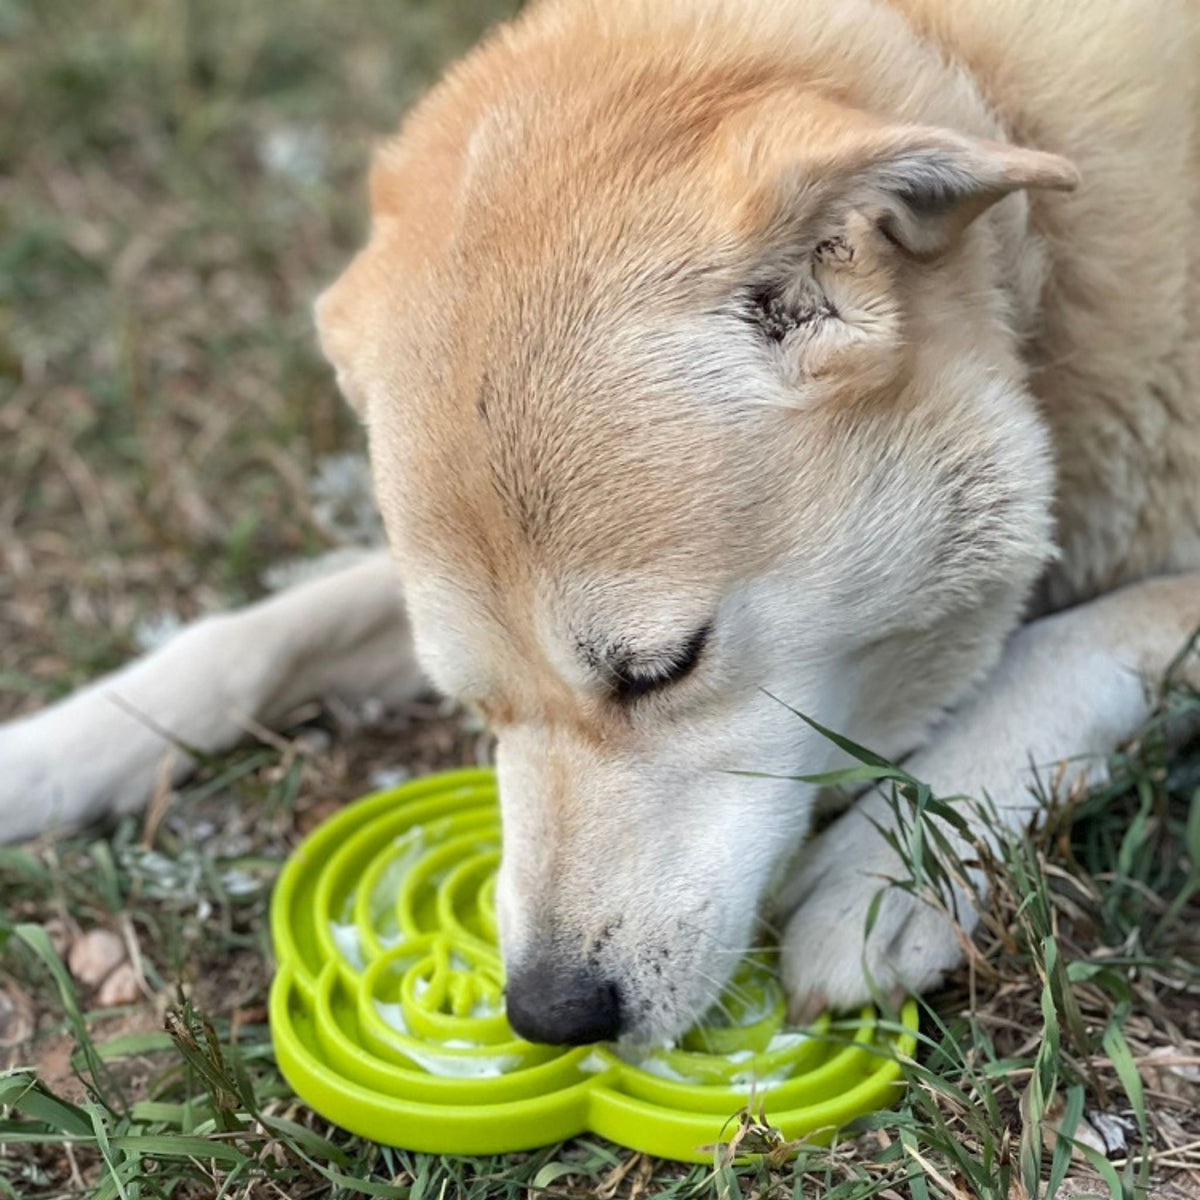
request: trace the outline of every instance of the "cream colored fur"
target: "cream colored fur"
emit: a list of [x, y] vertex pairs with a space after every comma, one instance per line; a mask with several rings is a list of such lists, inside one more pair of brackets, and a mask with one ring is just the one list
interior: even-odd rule
[[[862, 934], [871, 898], [900, 867], [870, 819], [888, 815], [870, 794], [793, 861], [810, 825], [811, 788], [776, 777], [826, 770], [843, 760], [779, 700], [909, 765], [944, 794], [986, 791], [1016, 827], [1035, 812], [1028, 770], [1082, 754], [1088, 773], [1144, 719], [1153, 682], [1200, 618], [1200, 11], [1186, 0], [1039, 3], [1034, 0], [594, 0], [544, 0], [457, 66], [377, 155], [370, 242], [318, 306], [321, 340], [369, 430], [377, 492], [405, 597], [416, 655], [436, 685], [482, 708], [497, 731], [505, 845], [499, 896], [503, 946], [511, 974], [553, 953], [565, 968], [581, 960], [620, 986], [624, 1031], [639, 1038], [676, 1034], [713, 1000], [771, 892], [785, 916], [784, 965], [795, 1006], [856, 1003], [876, 986], [931, 987], [961, 954], [950, 924], [900, 890], [887, 891], [869, 945]], [[0, 731], [0, 834], [15, 837], [145, 799], [163, 746], [131, 710], [204, 750], [230, 745], [248, 718], [281, 720], [291, 704], [328, 692], [410, 694], [418, 685], [392, 567], [382, 558], [208, 624], [49, 712]], [[701, 629], [709, 632], [687, 677], [632, 699], [613, 695], [624, 662], [658, 674]]]

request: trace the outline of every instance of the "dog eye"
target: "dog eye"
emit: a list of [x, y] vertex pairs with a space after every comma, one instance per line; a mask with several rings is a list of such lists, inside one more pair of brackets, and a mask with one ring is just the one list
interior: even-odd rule
[[652, 665], [646, 662], [616, 664], [613, 669], [613, 690], [618, 700], [628, 702], [650, 693], [661, 690], [680, 681], [693, 671], [700, 659], [711, 632], [711, 626], [707, 625], [699, 630], [683, 645], [655, 658]]

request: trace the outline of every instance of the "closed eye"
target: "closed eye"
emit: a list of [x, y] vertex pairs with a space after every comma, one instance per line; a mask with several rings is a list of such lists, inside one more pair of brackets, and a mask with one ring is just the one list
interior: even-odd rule
[[616, 698], [623, 702], [629, 702], [677, 683], [693, 671], [700, 660], [711, 633], [711, 625], [704, 625], [685, 644], [656, 654], [640, 655], [635, 659], [619, 660], [611, 663], [611, 687]]

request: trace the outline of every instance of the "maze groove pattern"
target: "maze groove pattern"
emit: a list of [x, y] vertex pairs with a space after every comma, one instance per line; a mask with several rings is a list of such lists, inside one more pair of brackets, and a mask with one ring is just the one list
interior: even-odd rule
[[609, 1047], [555, 1048], [523, 1042], [506, 1024], [493, 902], [500, 843], [494, 777], [489, 770], [467, 770], [438, 775], [369, 796], [346, 807], [309, 835], [285, 864], [272, 899], [271, 926], [278, 968], [270, 996], [271, 1030], [280, 1067], [297, 1094], [321, 1114], [354, 1133], [408, 1149], [440, 1153], [486, 1154], [536, 1148], [589, 1130], [655, 1156], [691, 1161], [711, 1160], [707, 1147], [729, 1133], [731, 1117], [752, 1098], [786, 1138], [827, 1139], [850, 1119], [894, 1102], [899, 1095], [900, 1057], [913, 1054], [916, 1009], [910, 1000], [898, 1026], [884, 1031], [868, 1007], [850, 1033], [834, 1034], [827, 1015], [805, 1030], [785, 1028], [783, 994], [769, 970], [748, 959], [739, 971], [719, 1023], [695, 1027], [673, 1047], [628, 1062]]

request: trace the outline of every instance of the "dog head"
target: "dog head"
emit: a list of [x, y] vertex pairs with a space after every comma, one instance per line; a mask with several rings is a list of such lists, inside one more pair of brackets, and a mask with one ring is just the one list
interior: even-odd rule
[[406, 591], [418, 654], [435, 684], [485, 713], [496, 733], [504, 844], [498, 903], [512, 1023], [528, 1037], [555, 1042], [676, 1035], [712, 1003], [753, 934], [756, 908], [808, 829], [810, 788], [787, 778], [836, 766], [836, 751], [788, 709], [800, 710], [887, 753], [903, 752], [993, 661], [1049, 548], [1050, 473], [1045, 442], [1012, 345], [1012, 296], [997, 282], [996, 255], [1026, 217], [1023, 196], [976, 222], [996, 202], [1027, 187], [1070, 187], [1074, 171], [1060, 159], [923, 125], [890, 125], [753, 61], [712, 65], [712, 53], [637, 59], [635, 52], [506, 35], [479, 52], [428, 98], [376, 160], [370, 242], [317, 306], [322, 342], [368, 429], [377, 494]]

